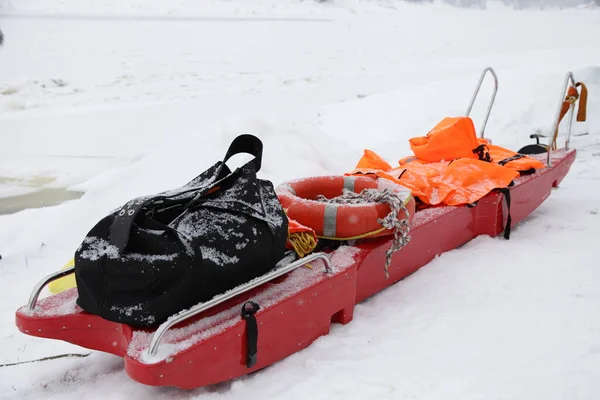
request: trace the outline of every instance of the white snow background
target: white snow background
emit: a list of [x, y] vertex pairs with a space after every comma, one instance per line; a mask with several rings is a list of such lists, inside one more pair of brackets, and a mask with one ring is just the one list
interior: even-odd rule
[[[14, 326], [14, 311], [26, 303], [32, 286], [42, 277], [61, 268], [89, 230], [102, 216], [131, 198], [180, 186], [222, 158], [230, 141], [241, 132], [259, 135], [265, 146], [261, 176], [277, 184], [298, 177], [349, 172], [366, 148], [373, 149], [392, 163], [410, 153], [408, 138], [425, 134], [444, 116], [463, 115], [482, 69], [492, 65], [500, 76], [500, 89], [485, 134], [495, 143], [515, 150], [532, 142], [528, 134], [550, 130], [566, 72], [570, 70], [589, 87], [588, 122], [574, 124], [574, 133], [590, 133], [571, 140], [579, 155], [565, 181], [531, 217], [514, 229], [510, 239], [482, 237], [441, 256], [411, 276], [356, 307], [354, 320], [346, 326], [336, 326], [309, 348], [251, 376], [193, 391], [143, 386], [128, 378], [120, 358], [95, 351], [91, 356], [0, 367], [0, 398], [13, 399], [307, 399], [344, 399], [545, 400], [600, 399], [600, 60], [600, 10], [585, 8], [516, 11], [491, 1], [486, 10], [380, 0], [339, 0], [323, 2], [292, 0], [166, 1], [134, 0], [0, 0], [0, 26], [6, 38], [0, 57], [0, 200], [47, 188], [84, 191], [82, 198], [53, 207], [28, 209], [0, 216], [0, 364], [88, 350], [66, 343], [25, 336]], [[486, 79], [472, 115], [479, 128], [492, 86]]]

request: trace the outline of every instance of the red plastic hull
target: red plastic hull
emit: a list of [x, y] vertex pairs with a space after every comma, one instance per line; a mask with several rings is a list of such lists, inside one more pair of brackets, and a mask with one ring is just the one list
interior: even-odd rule
[[[73, 305], [77, 294], [75, 289], [40, 300], [36, 314], [28, 315], [20, 308], [16, 314], [16, 324], [22, 332], [30, 335], [61, 340], [124, 357], [126, 371], [131, 378], [146, 385], [195, 388], [229, 380], [259, 370], [308, 346], [317, 338], [328, 333], [332, 322], [345, 324], [352, 320], [354, 305], [411, 274], [440, 254], [458, 247], [479, 235], [495, 236], [503, 232], [507, 215], [506, 201], [500, 192], [492, 192], [472, 207], [465, 206], [432, 208], [416, 213], [413, 222], [408, 245], [394, 255], [387, 280], [383, 269], [386, 251], [391, 244], [387, 237], [358, 242], [354, 247], [342, 247], [332, 253], [333, 274], [323, 275], [321, 262], [313, 263], [312, 269], [302, 268], [246, 294], [241, 295], [173, 330], [163, 346], [168, 352], [162, 360], [153, 363], [144, 358], [144, 350], [148, 345], [151, 332], [135, 330], [126, 325], [110, 322], [86, 313]], [[553, 166], [533, 175], [518, 178], [510, 191], [513, 226], [524, 219], [542, 203], [567, 174], [576, 156], [575, 150], [557, 152], [553, 157]], [[262, 306], [256, 317], [258, 324], [258, 362], [251, 368], [246, 367], [245, 323], [240, 316], [241, 306], [249, 298]]]

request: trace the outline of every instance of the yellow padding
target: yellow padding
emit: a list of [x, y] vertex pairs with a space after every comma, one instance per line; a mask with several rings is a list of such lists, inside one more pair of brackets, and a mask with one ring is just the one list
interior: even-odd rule
[[[54, 281], [49, 284], [49, 289], [51, 293], [56, 294], [64, 291], [71, 288], [76, 287], [76, 282], [74, 273], [67, 276]], [[74, 259], [67, 261], [69, 262], [60, 269], [64, 270], [74, 266]]]

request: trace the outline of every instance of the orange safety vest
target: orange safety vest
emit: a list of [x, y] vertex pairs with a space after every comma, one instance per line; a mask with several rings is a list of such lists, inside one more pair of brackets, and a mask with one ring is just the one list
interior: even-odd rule
[[478, 158], [477, 154], [475, 150], [479, 145], [472, 120], [467, 117], [446, 117], [440, 122], [424, 137], [414, 137], [409, 140], [411, 149], [419, 160], [431, 162], [449, 161], [460, 158], [469, 158], [474, 159]]
[[[450, 205], [470, 204], [476, 202], [494, 189], [508, 187], [513, 180], [520, 175], [518, 171], [495, 164], [475, 159], [459, 159], [450, 162], [424, 163], [419, 160], [412, 161], [396, 168], [391, 168], [386, 170], [378, 169], [382, 164], [376, 163], [368, 164], [367, 159], [374, 158], [370, 155], [362, 158], [359, 162], [361, 166], [352, 171], [348, 175], [367, 174], [374, 174], [379, 177], [389, 179], [410, 189], [415, 197], [424, 203], [431, 205], [445, 204]], [[365, 153], [372, 153], [369, 149]]]
[[[485, 139], [478, 139], [473, 122], [470, 117], [446, 117], [440, 122], [424, 137], [411, 138], [409, 142], [416, 158], [422, 161], [431, 162], [449, 161], [460, 158], [477, 159], [494, 163], [517, 170], [522, 173], [529, 173], [534, 170], [544, 168], [544, 164], [537, 160], [519, 154], [510, 150], [491, 144]], [[411, 160], [405, 158], [399, 162], [402, 164]]]
[[412, 190], [414, 196], [426, 204], [435, 205], [439, 204], [454, 205], [474, 203], [494, 189], [506, 188], [521, 174], [528, 173], [545, 167], [542, 162], [490, 143], [486, 140], [477, 138], [472, 120], [467, 117], [446, 117], [439, 123], [425, 137], [416, 137], [409, 140], [414, 155], [399, 160], [399, 166], [394, 168], [386, 161], [371, 150], [365, 150], [355, 169], [348, 174], [375, 174], [380, 177], [390, 179]]
[[516, 170], [522, 175], [532, 173], [536, 170], [545, 168], [544, 163], [533, 158], [522, 155], [508, 149], [495, 145], [491, 144], [484, 139], [478, 139], [479, 143], [484, 146], [490, 155], [491, 162], [509, 168]]

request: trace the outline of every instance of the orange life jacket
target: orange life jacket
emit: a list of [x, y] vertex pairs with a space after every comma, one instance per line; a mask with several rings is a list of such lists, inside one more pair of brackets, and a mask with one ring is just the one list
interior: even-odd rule
[[466, 158], [477, 159], [478, 157], [475, 150], [479, 145], [472, 120], [467, 117], [447, 117], [440, 121], [425, 137], [414, 137], [409, 140], [411, 148], [417, 158], [424, 161], [431, 162], [449, 161], [460, 158]]
[[387, 163], [370, 150], [365, 150], [365, 155], [359, 162], [357, 168], [348, 174], [372, 174], [395, 181], [411, 190], [414, 196], [424, 203], [431, 205], [445, 204], [450, 205], [470, 204], [476, 202], [494, 189], [507, 187], [519, 175], [519, 171], [476, 159], [460, 159], [449, 162], [439, 162], [431, 163], [418, 160], [406, 163], [396, 168], [382, 169]]
[[544, 163], [536, 159], [519, 154], [518, 153], [496, 145], [491, 144], [484, 139], [477, 139], [481, 145], [484, 145], [490, 156], [490, 161], [494, 163], [518, 171], [521, 175], [532, 173], [537, 170], [545, 168]]
[[409, 142], [414, 155], [399, 160], [399, 166], [394, 168], [386, 161], [371, 150], [365, 150], [355, 169], [349, 174], [372, 174], [393, 180], [412, 190], [414, 196], [426, 204], [435, 205], [439, 204], [454, 205], [473, 203], [494, 189], [507, 188], [519, 174], [529, 173], [545, 167], [542, 162], [490, 143], [486, 140], [477, 138], [473, 122], [469, 117], [447, 117], [437, 124], [426, 136], [411, 138]]

